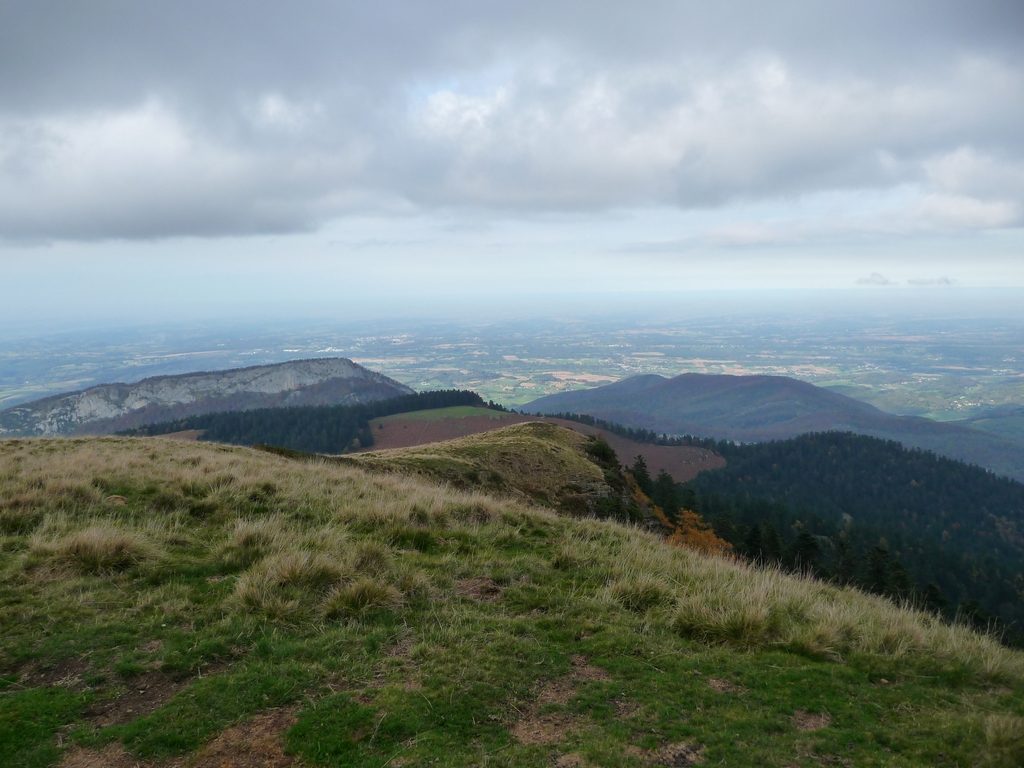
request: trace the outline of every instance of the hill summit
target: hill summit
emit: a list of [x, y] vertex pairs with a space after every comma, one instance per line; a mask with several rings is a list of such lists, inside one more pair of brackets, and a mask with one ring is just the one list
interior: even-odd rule
[[151, 423], [222, 411], [240, 411], [270, 407], [356, 404], [411, 394], [412, 389], [379, 373], [371, 371], [346, 358], [319, 358], [209, 372], [202, 372], [148, 378], [132, 384], [118, 383], [98, 385], [84, 390], [52, 396], [0, 411], [0, 436], [45, 436], [111, 433]]

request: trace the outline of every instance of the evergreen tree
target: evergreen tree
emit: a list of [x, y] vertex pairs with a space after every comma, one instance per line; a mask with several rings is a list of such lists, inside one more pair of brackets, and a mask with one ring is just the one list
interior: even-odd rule
[[680, 506], [676, 491], [676, 485], [673, 479], [666, 471], [661, 470], [653, 484], [651, 496], [653, 501], [660, 507], [671, 521], [676, 522]]
[[832, 539], [835, 552], [835, 580], [844, 585], [854, 583], [856, 579], [857, 561], [848, 531], [843, 530]]
[[644, 493], [650, 496], [653, 490], [653, 483], [645, 460], [642, 455], [636, 455], [631, 471], [637, 484]]
[[763, 545], [760, 525], [751, 526], [744, 540], [742, 552], [748, 559], [755, 561], [759, 561], [763, 559]]
[[776, 563], [781, 562], [783, 548], [781, 540], [775, 527], [770, 521], [763, 525], [762, 538], [762, 558], [765, 563]]
[[870, 554], [863, 586], [869, 591], [879, 594], [889, 594], [891, 586], [890, 576], [891, 564], [890, 554], [887, 547], [881, 544], [874, 547]]
[[945, 599], [940, 590], [934, 583], [929, 583], [926, 588], [922, 597], [923, 607], [928, 610], [938, 614], [944, 613], [948, 606], [948, 601]]
[[798, 535], [789, 553], [789, 561], [794, 569], [807, 572], [817, 572], [821, 552], [817, 539], [804, 529]]

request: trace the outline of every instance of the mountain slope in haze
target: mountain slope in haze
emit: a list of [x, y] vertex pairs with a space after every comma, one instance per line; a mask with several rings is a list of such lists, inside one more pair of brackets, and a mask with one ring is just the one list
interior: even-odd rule
[[[959, 425], [973, 429], [995, 434], [1018, 445], [1024, 446], [1024, 405], [1000, 405], [985, 410], [969, 418], [953, 422]], [[1021, 398], [1024, 399], [1024, 392], [1022, 392]]]
[[372, 474], [336, 462], [296, 461], [244, 448], [148, 438], [0, 441], [0, 737], [0, 765], [9, 766], [370, 766], [593, 766], [597, 768], [711, 765], [1020, 766], [1024, 752], [1024, 655], [975, 632], [866, 594], [690, 551], [634, 527], [575, 516], [396, 474]]
[[0, 436], [44, 436], [111, 433], [151, 423], [222, 411], [239, 411], [270, 407], [356, 404], [413, 393], [412, 389], [381, 374], [369, 370], [345, 358], [321, 358], [226, 370], [149, 378], [132, 384], [115, 383], [95, 386], [81, 391], [53, 396], [0, 411]]
[[685, 374], [670, 379], [657, 375], [636, 376], [605, 386], [545, 396], [523, 406], [523, 410], [547, 414], [580, 413], [619, 423], [671, 434], [687, 434], [746, 442], [756, 442], [793, 437], [810, 432], [845, 431], [897, 441], [907, 446], [924, 449], [1024, 481], [1024, 447], [999, 436], [957, 424], [937, 422], [922, 418], [890, 415], [868, 404], [790, 377]]

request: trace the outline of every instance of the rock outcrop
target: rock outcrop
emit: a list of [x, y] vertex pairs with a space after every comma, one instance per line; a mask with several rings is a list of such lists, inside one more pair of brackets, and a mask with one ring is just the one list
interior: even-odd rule
[[0, 412], [0, 436], [45, 436], [110, 433], [151, 423], [220, 411], [248, 410], [266, 407], [355, 404], [410, 394], [414, 390], [381, 374], [369, 370], [345, 358], [322, 358], [218, 371], [148, 378], [133, 384], [118, 383], [98, 385], [81, 391], [57, 395], [15, 406]]

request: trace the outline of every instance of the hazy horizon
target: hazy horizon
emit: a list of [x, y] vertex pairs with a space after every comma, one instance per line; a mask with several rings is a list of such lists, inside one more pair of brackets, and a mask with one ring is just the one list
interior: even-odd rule
[[512, 9], [452, 2], [364, 6], [303, 2], [281, 6], [233, 2], [208, 4], [38, 3], [0, 2], [0, 325], [30, 331], [82, 325], [292, 316], [409, 316], [410, 312], [510, 313], [576, 297], [634, 296], [745, 291], [860, 291], [866, 304], [915, 298], [965, 304], [975, 288], [1024, 289], [1024, 12], [1016, 2], [858, 3], [732, 3], [728, 8], [653, 0], [631, 9], [614, 3], [518, 3]]

